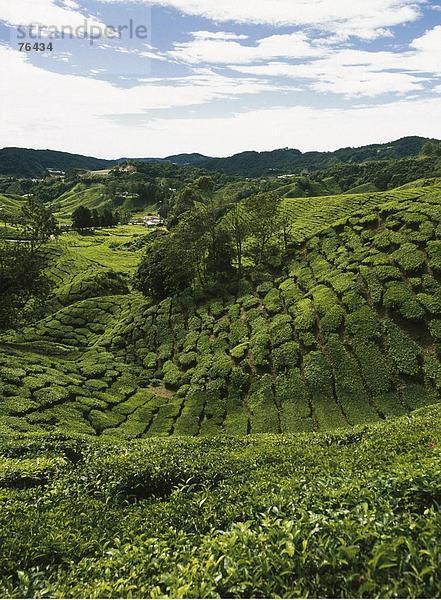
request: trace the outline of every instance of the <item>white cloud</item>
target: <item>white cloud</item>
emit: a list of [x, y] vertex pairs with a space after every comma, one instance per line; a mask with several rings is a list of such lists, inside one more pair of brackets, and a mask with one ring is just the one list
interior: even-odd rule
[[[385, 142], [409, 135], [419, 135], [431, 137], [441, 137], [441, 102], [439, 98], [425, 100], [392, 102], [387, 105], [344, 109], [321, 109], [302, 106], [287, 108], [271, 108], [237, 114], [231, 118], [155, 120], [152, 125], [154, 128], [151, 140], [155, 148], [161, 148], [163, 156], [168, 153], [197, 151], [210, 155], [225, 155], [251, 149], [260, 151], [283, 147], [295, 147], [303, 151], [316, 150], [332, 150], [343, 147]], [[173, 135], [172, 141], [162, 134], [167, 128], [171, 128]]]
[[[29, 96], [33, 97], [33, 104], [37, 105], [40, 98], [42, 102], [41, 108], [53, 99], [53, 106], [42, 110], [47, 113], [51, 108], [55, 110], [59, 103], [74, 104], [81, 110], [87, 109], [99, 115], [117, 115], [157, 109], [199, 105], [220, 98], [259, 93], [265, 91], [281, 91], [283, 87], [269, 83], [264, 80], [246, 77], [237, 79], [230, 78], [206, 69], [195, 70], [193, 75], [185, 77], [171, 77], [167, 79], [151, 78], [140, 80], [140, 84], [129, 88], [119, 88], [106, 81], [75, 75], [54, 73], [38, 67], [29, 62], [23, 54], [0, 46], [0, 74], [2, 79], [8, 77], [10, 84], [3, 93], [9, 95], [11, 113], [20, 97], [29, 108]], [[22, 110], [24, 118], [30, 110]], [[66, 114], [64, 106], [60, 106], [62, 113]]]
[[188, 42], [175, 44], [174, 49], [167, 54], [177, 60], [192, 64], [198, 64], [202, 62], [216, 64], [226, 64], [232, 62], [238, 64], [250, 64], [257, 61], [262, 61], [282, 57], [296, 59], [323, 55], [323, 50], [311, 45], [306, 35], [301, 32], [279, 35], [274, 35], [258, 40], [255, 45], [246, 45], [237, 43], [238, 35], [234, 40], [230, 37], [222, 37], [209, 32], [197, 32], [192, 34], [194, 38]]
[[[142, 116], [149, 110], [197, 106], [219, 99], [239, 97], [283, 89], [263, 80], [248, 77], [233, 79], [215, 73], [208, 69], [200, 69], [188, 78], [170, 78], [165, 81], [161, 80], [147, 79], [130, 88], [119, 88], [102, 79], [51, 72], [35, 66], [21, 53], [0, 46], [0, 80], [9, 80], [2, 93], [2, 143], [12, 145], [44, 145], [57, 148], [62, 144], [81, 147], [87, 154], [89, 145], [97, 153], [109, 152], [111, 147], [116, 151], [118, 144], [130, 144], [133, 131], [115, 123], [117, 119], [123, 119], [128, 115]], [[141, 127], [135, 131], [135, 137], [144, 135]], [[172, 134], [170, 129], [168, 135], [171, 140]]]
[[86, 17], [89, 21], [89, 25], [98, 25], [104, 28], [105, 26], [98, 19], [92, 18], [84, 12], [81, 12], [78, 4], [72, 0], [64, 0], [63, 5], [59, 5], [53, 0], [3, 0], [0, 4], [0, 19], [10, 25], [15, 26], [26, 26], [39, 24], [58, 28], [65, 27], [82, 27]]
[[239, 72], [250, 75], [259, 76], [287, 77], [295, 80], [297, 85], [305, 79], [304, 85], [317, 92], [329, 92], [351, 98], [359, 96], [374, 97], [387, 93], [406, 94], [423, 90], [428, 78], [418, 77], [411, 74], [384, 70], [356, 60], [350, 61], [350, 64], [341, 64], [336, 56], [329, 59], [296, 65], [275, 62], [264, 65], [247, 67], [235, 66], [230, 67]]
[[195, 106], [218, 97], [257, 93], [264, 90], [265, 82], [246, 79], [237, 81], [213, 74], [210, 70], [199, 70], [189, 81], [171, 80], [165, 85], [156, 85], [151, 82], [128, 89], [119, 89], [104, 81], [48, 72], [34, 66], [18, 53], [0, 47], [0, 78], [9, 77], [0, 101], [2, 112], [2, 145], [61, 149], [74, 152], [108, 157], [165, 155], [185, 151], [198, 151], [209, 154], [225, 155], [248, 149], [264, 150], [287, 146], [308, 150], [315, 149], [329, 150], [337, 147], [383, 141], [411, 134], [441, 137], [441, 98], [390, 103], [382, 106], [343, 109], [322, 109], [299, 106], [288, 108], [270, 108], [238, 113], [230, 117], [182, 118], [161, 117], [145, 119], [141, 125], [137, 119], [126, 121], [125, 116], [141, 115], [145, 109], [172, 106]]
[[248, 39], [249, 36], [243, 34], [239, 34], [228, 32], [216, 32], [202, 31], [198, 31], [192, 33], [193, 38], [197, 39], [208, 40], [243, 40]]
[[[207, 18], [216, 22], [230, 22], [266, 24], [277, 26], [309, 26], [336, 33], [340, 38], [352, 35], [368, 39], [388, 34], [388, 28], [416, 20], [420, 14], [420, 5], [425, 4], [425, 0], [148, 0], [148, 3], [174, 8], [184, 13]], [[104, 2], [113, 2], [118, 0], [100, 0]]]
[[234, 71], [254, 76], [288, 78], [295, 79], [297, 84], [303, 80], [306, 86], [318, 92], [329, 92], [349, 97], [360, 96], [373, 97], [388, 93], [407, 94], [425, 90], [428, 82], [441, 75], [441, 25], [428, 31], [410, 43], [408, 50], [400, 52], [380, 51], [365, 51], [353, 49], [339, 50], [321, 47], [324, 55], [317, 59], [294, 64], [292, 62], [272, 61], [262, 64], [245, 65], [237, 63], [229, 65]]
[[138, 56], [138, 57], [161, 61], [168, 61], [167, 57], [161, 53], [157, 50], [153, 48], [148, 44], [143, 45], [150, 49], [144, 50], [137, 48], [131, 48], [124, 46], [118, 46], [114, 44], [110, 44], [105, 42], [99, 42], [95, 47], [100, 50], [109, 51], [109, 50], [117, 53]]
[[314, 82], [312, 86], [313, 90], [321, 92], [330, 92], [336, 94], [341, 94], [349, 98], [358, 96], [373, 97], [388, 93], [403, 94], [407, 94], [419, 91], [424, 90], [424, 84], [422, 80], [407, 74], [399, 73], [377, 72], [370, 72], [360, 73], [359, 68], [348, 68], [340, 75], [335, 75], [327, 78], [323, 77], [321, 81]]

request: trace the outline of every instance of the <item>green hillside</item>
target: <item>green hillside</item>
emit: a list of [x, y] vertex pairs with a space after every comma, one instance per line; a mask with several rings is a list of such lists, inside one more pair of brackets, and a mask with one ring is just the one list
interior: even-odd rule
[[0, 222], [7, 223], [13, 222], [17, 217], [19, 215], [20, 209], [24, 201], [22, 197], [16, 196], [6, 195], [0, 194]]
[[85, 206], [91, 210], [95, 209], [100, 210], [108, 207], [110, 203], [104, 196], [105, 185], [99, 184], [89, 185], [78, 183], [71, 189], [57, 198], [51, 205], [58, 219], [62, 222], [70, 222], [72, 213], [80, 206]]
[[123, 227], [94, 236], [69, 234], [53, 247], [51, 274], [57, 284], [45, 318], [21, 331], [3, 336], [0, 350], [3, 402], [1, 406], [3, 433], [55, 431], [98, 435], [107, 439], [176, 435], [204, 435], [324, 431], [397, 417], [440, 400], [441, 376], [440, 354], [441, 326], [440, 245], [441, 187], [431, 186], [385, 193], [285, 200], [291, 219], [291, 249], [282, 268], [249, 281], [238, 296], [199, 302], [187, 296], [173, 302], [169, 299], [157, 305], [131, 290], [128, 275], [135, 270], [141, 251], [134, 234], [141, 240], [146, 230]]
[[0, 175], [18, 177], [39, 177], [44, 175], [48, 169], [65, 171], [73, 169], [95, 170], [109, 169], [128, 160], [160, 165], [168, 165], [172, 171], [176, 165], [193, 165], [209, 171], [219, 172], [242, 177], [255, 177], [284, 174], [300, 174], [304, 171], [314, 171], [327, 169], [340, 165], [351, 165], [364, 163], [368, 161], [392, 161], [419, 156], [429, 138], [411, 136], [381, 144], [371, 144], [366, 146], [341, 148], [335, 151], [325, 152], [312, 151], [303, 153], [298, 149], [286, 148], [263, 152], [247, 151], [223, 158], [213, 158], [196, 153], [172, 155], [165, 158], [121, 158], [114, 160], [108, 160], [56, 151], [19, 148], [0, 148]]
[[[126, 225], [84, 234], [71, 231], [44, 246], [46, 273], [54, 287], [34, 320], [0, 335], [0, 596], [15, 598], [69, 597], [92, 598], [440, 597], [440, 583], [441, 311], [441, 183], [429, 178], [393, 191], [302, 198], [256, 195], [262, 202], [270, 198], [268, 220], [278, 201], [288, 241], [277, 240], [277, 250], [267, 266], [255, 265], [247, 253], [240, 282], [202, 289], [193, 282], [187, 291], [157, 302], [135, 290], [133, 275], [158, 242], [170, 240], [188, 219], [199, 228], [211, 206], [220, 208], [219, 224], [237, 214], [248, 220], [246, 199], [257, 190], [247, 182], [233, 182], [210, 190], [210, 181], [202, 178], [183, 186], [169, 204], [176, 223], [167, 232]], [[60, 219], [67, 219], [75, 206], [102, 207], [102, 184], [79, 184], [55, 201]], [[185, 243], [178, 255], [179, 266], [185, 262]], [[225, 195], [237, 203], [222, 204]]]

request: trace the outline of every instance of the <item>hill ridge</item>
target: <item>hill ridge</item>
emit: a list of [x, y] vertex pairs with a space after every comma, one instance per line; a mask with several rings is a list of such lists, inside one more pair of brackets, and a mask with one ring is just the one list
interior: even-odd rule
[[145, 162], [169, 162], [182, 165], [192, 165], [212, 171], [220, 171], [232, 175], [253, 176], [272, 174], [300, 173], [304, 170], [315, 170], [327, 168], [336, 164], [347, 164], [382, 159], [395, 159], [416, 156], [420, 153], [424, 143], [434, 139], [417, 136], [408, 136], [391, 142], [354, 147], [341, 148], [334, 151], [311, 151], [305, 152], [292, 148], [285, 148], [258, 152], [253, 150], [237, 153], [229, 157], [221, 158], [208, 157], [197, 153], [187, 153], [173, 155], [163, 158], [126, 158], [104, 159], [52, 150], [41, 150], [13, 147], [6, 147], [0, 150], [0, 175], [28, 177], [41, 176], [49, 167], [57, 170], [82, 169], [96, 170], [113, 167], [127, 160]]

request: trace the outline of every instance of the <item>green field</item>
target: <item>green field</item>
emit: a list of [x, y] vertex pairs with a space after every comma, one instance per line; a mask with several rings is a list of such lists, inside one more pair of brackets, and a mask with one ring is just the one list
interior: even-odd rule
[[72, 189], [60, 196], [55, 200], [50, 203], [60, 223], [67, 224], [71, 224], [71, 214], [80, 206], [84, 206], [92, 210], [96, 210], [101, 213], [104, 209], [110, 209], [121, 208], [130, 211], [133, 218], [139, 218], [155, 211], [155, 205], [146, 205], [139, 206], [138, 203], [128, 198], [115, 202], [107, 197], [105, 191], [105, 185], [101, 183], [88, 184], [82, 183], [77, 183]]
[[21, 206], [23, 205], [24, 199], [17, 196], [6, 195], [0, 194], [0, 226], [4, 227], [18, 216]]

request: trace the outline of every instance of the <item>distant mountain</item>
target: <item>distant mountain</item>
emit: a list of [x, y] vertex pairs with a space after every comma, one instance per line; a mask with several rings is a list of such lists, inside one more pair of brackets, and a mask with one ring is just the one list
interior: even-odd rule
[[416, 137], [406, 137], [389, 143], [369, 145], [356, 148], [348, 147], [332, 152], [311, 152], [303, 153], [298, 150], [288, 148], [264, 152], [245, 152], [226, 158], [211, 159], [199, 162], [198, 166], [205, 169], [223, 172], [230, 175], [254, 177], [270, 175], [297, 174], [326, 169], [339, 164], [363, 163], [367, 161], [405, 158], [419, 155], [424, 144], [428, 138]]
[[209, 161], [217, 160], [210, 157], [197, 153], [193, 153], [189, 154], [180, 154], [167, 157], [163, 160], [176, 164], [185, 165], [196, 165], [198, 166], [202, 163], [211, 162]]
[[108, 160], [57, 151], [47, 150], [38, 150], [18, 148], [11, 147], [0, 149], [0, 175], [20, 177], [38, 177], [43, 175], [50, 169], [62, 171], [66, 171], [70, 169], [81, 169], [96, 170], [109, 168], [116, 165], [119, 162], [115, 160]]
[[172, 155], [165, 158], [124, 158], [108, 160], [56, 151], [13, 148], [0, 149], [0, 174], [19, 177], [37, 177], [43, 175], [50, 169], [65, 171], [71, 169], [81, 169], [96, 170], [110, 168], [129, 159], [144, 162], [166, 162], [184, 166], [189, 165], [196, 166], [207, 170], [223, 172], [227, 174], [245, 177], [255, 177], [271, 175], [298, 174], [330, 168], [337, 165], [362, 163], [368, 161], [406, 158], [419, 155], [424, 144], [428, 138], [414, 136], [404, 138], [385, 144], [375, 144], [355, 148], [349, 147], [330, 152], [309, 152], [303, 153], [299, 150], [287, 148], [263, 152], [247, 151], [225, 158], [211, 158], [198, 153]]
[[166, 158], [122, 158], [117, 161], [119, 163], [127, 161], [135, 161], [147, 163], [149, 162], [154, 163], [163, 162], [167, 162], [180, 165], [197, 165], [203, 162], [214, 160], [213, 158], [197, 153], [191, 153], [187, 154], [183, 153], [184, 154], [180, 154], [164, 157]]
[[49, 169], [60, 171], [66, 171], [70, 169], [78, 169], [97, 170], [111, 168], [130, 159], [148, 163], [166, 162], [181, 165], [198, 165], [202, 162], [214, 160], [209, 157], [198, 153], [173, 155], [165, 158], [121, 158], [113, 160], [102, 159], [57, 151], [27, 149], [11, 147], [0, 149], [0, 175], [19, 177], [39, 177], [45, 175]]

